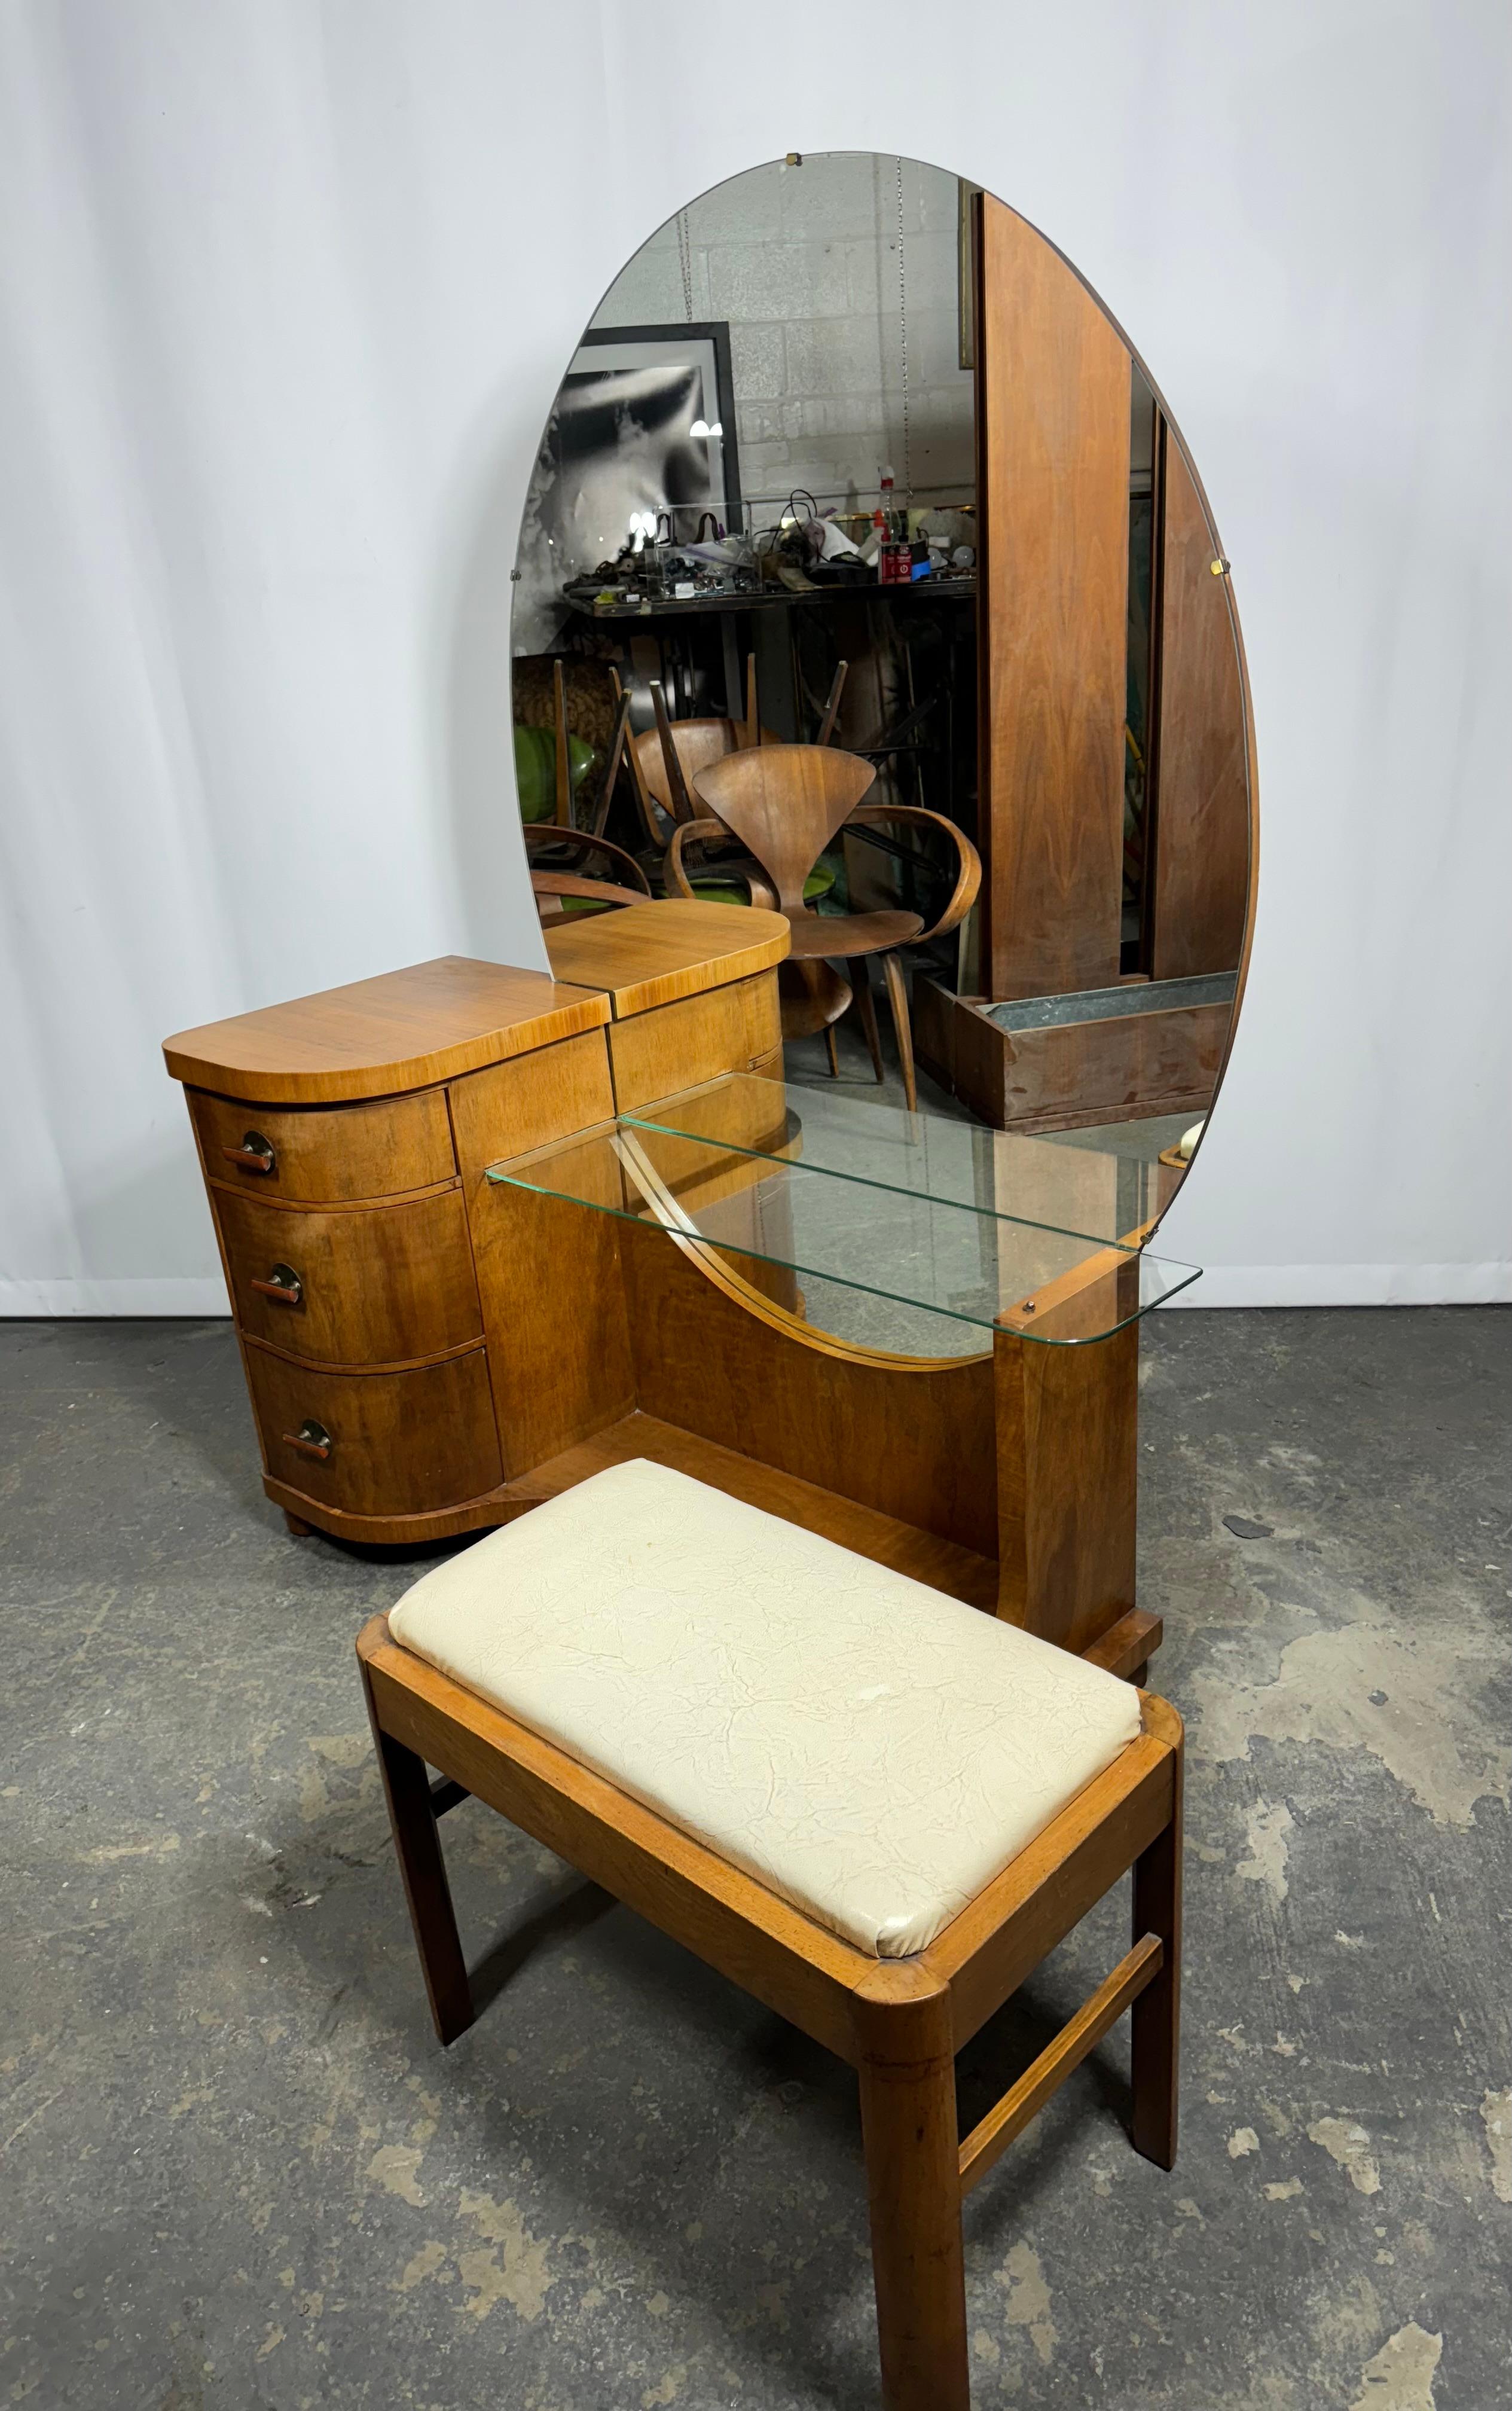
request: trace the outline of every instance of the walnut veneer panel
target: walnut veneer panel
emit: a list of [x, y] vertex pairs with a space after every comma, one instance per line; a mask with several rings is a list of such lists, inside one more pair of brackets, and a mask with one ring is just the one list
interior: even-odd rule
[[678, 899], [650, 901], [589, 919], [574, 915], [544, 934], [547, 954], [557, 979], [606, 990], [617, 1020], [697, 994], [776, 966], [788, 953], [792, 936], [784, 915], [751, 908]]
[[978, 244], [977, 371], [980, 679], [979, 821], [985, 869], [982, 959], [994, 999], [1060, 993], [1112, 984], [1119, 974], [1126, 691], [1130, 355], [1100, 307], [1060, 256], [1025, 220], [988, 195], [981, 197]]
[[1160, 655], [1156, 802], [1152, 976], [1157, 979], [1233, 970], [1243, 952], [1249, 884], [1249, 788], [1244, 705], [1228, 578], [1212, 575], [1216, 548], [1195, 482], [1174, 436], [1162, 428], [1163, 539], [1160, 576]]
[[478, 1286], [484, 1311], [497, 1421], [506, 1474], [518, 1475], [629, 1411], [634, 1393], [618, 1262], [618, 1224], [605, 1215], [491, 1183], [485, 1177], [488, 1164], [614, 1118], [614, 1103], [603, 1033], [596, 1031], [455, 1083], [450, 1092]]
[[785, 1316], [774, 1321], [742, 1305], [664, 1233], [644, 1225], [618, 1225], [635, 1359], [636, 1400], [645, 1412], [980, 1555], [996, 1554], [996, 1484], [992, 1359], [985, 1357], [911, 1367], [902, 1359], [862, 1361], [818, 1333], [810, 1339]]
[[[334, 1211], [291, 1207], [224, 1191], [215, 1199], [234, 1309], [241, 1331], [291, 1354], [344, 1366], [396, 1363], [445, 1352], [482, 1337], [482, 1323], [461, 1191], [455, 1186], [442, 1192], [388, 1206]], [[253, 1287], [281, 1263], [298, 1276], [298, 1302], [291, 1305]]]
[[1139, 1324], [1135, 1323], [1082, 1347], [1021, 1340], [1004, 1331], [996, 1341], [1000, 1615], [1075, 1652], [1081, 1652], [1133, 1607], [1135, 1582]]
[[[188, 1102], [209, 1181], [261, 1201], [282, 1198], [320, 1205], [384, 1198], [438, 1185], [455, 1177], [456, 1165], [444, 1091], [437, 1089], [420, 1094], [342, 1107], [282, 1111], [190, 1089]], [[270, 1171], [260, 1170], [260, 1157], [244, 1154], [242, 1143], [249, 1133], [268, 1142], [274, 1156]]]
[[[292, 1363], [250, 1340], [243, 1352], [268, 1474], [273, 1481], [311, 1500], [355, 1515], [388, 1517], [439, 1511], [480, 1496], [499, 1484], [502, 1473], [484, 1349], [403, 1371], [351, 1372], [318, 1369]], [[293, 1446], [288, 1439], [310, 1418], [330, 1433], [331, 1454], [324, 1462]]]
[[313, 1104], [384, 1095], [428, 1086], [603, 1024], [610, 1013], [603, 995], [561, 985], [545, 973], [456, 957], [448, 957], [180, 1033], [164, 1044], [168, 1071], [178, 1079], [250, 1101]]
[[625, 1112], [733, 1071], [781, 1077], [781, 1022], [776, 972], [766, 972], [687, 1000], [613, 1023], [607, 1034], [618, 1106]]

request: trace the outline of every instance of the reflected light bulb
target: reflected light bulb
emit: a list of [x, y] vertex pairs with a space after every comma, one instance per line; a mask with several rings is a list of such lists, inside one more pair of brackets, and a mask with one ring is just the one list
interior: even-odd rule
[[694, 438], [707, 439], [711, 433], [711, 429], [705, 420], [700, 417], [692, 422], [690, 431], [691, 435]]

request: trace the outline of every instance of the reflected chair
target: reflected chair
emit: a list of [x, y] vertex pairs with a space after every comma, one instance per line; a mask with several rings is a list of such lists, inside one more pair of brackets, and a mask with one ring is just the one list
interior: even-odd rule
[[[632, 773], [645, 830], [659, 855], [664, 853], [676, 826], [697, 817], [690, 791], [700, 770], [734, 753], [780, 744], [781, 740], [759, 721], [755, 656], [747, 657], [745, 718], [670, 719], [660, 680], [649, 683], [656, 726], [631, 740], [629, 751]], [[837, 666], [815, 740], [823, 747], [831, 743], [849, 668], [843, 659]]]
[[[643, 902], [651, 897], [650, 885], [638, 863], [623, 848], [589, 832], [526, 825], [523, 830], [538, 916], [544, 924], [572, 913]], [[586, 858], [601, 860], [606, 865], [604, 871], [586, 873], [570, 866]]]
[[[981, 861], [968, 838], [945, 817], [915, 806], [862, 804], [877, 775], [872, 765], [859, 756], [820, 746], [778, 746], [734, 753], [704, 768], [693, 781], [698, 797], [715, 818], [682, 824], [675, 830], [667, 859], [668, 891], [692, 893], [682, 868], [685, 847], [727, 834], [744, 847], [767, 878], [792, 929], [792, 962], [811, 967], [808, 1001], [812, 1016], [805, 1024], [784, 1007], [785, 1036], [832, 1026], [850, 1001], [832, 966], [846, 960], [878, 1082], [884, 1074], [866, 961], [880, 955], [892, 1009], [907, 1104], [918, 1108], [908, 999], [899, 948], [930, 941], [957, 928], [981, 887]], [[907, 910], [829, 914], [812, 910], [805, 899], [805, 877], [822, 850], [841, 832], [894, 824], [942, 833], [956, 851], [957, 873], [946, 909], [928, 928], [920, 914]]]

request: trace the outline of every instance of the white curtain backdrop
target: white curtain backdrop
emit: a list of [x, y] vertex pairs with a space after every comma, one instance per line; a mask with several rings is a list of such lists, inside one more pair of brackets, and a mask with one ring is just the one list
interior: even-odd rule
[[6, 1069], [0, 1307], [13, 1313], [223, 1312], [225, 1298], [181, 1101], [157, 1051], [169, 1030], [452, 950], [540, 962], [517, 831], [508, 728], [509, 576], [529, 465], [558, 379], [601, 293], [644, 236], [697, 191], [787, 150], [872, 149], [927, 156], [997, 191], [1070, 255], [1141, 348], [1196, 452], [1232, 563], [1255, 685], [1263, 816], [1262, 907], [1249, 997], [1212, 1141], [1162, 1242], [1210, 1267], [1194, 1304], [1507, 1297], [1512, 1207], [1512, 823], [1508, 782], [1511, 19], [1503, 0], [1083, 0], [1052, 10], [1037, 0], [770, 0], [763, 9], [621, 0], [9, 0], [0, 18], [0, 988]]

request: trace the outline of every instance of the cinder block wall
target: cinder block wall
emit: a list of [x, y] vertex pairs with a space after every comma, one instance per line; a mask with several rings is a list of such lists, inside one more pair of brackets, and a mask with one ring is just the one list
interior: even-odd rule
[[[738, 176], [689, 204], [685, 213], [692, 319], [730, 322], [743, 491], [751, 514], [777, 516], [795, 485], [813, 490], [822, 508], [859, 509], [874, 504], [880, 464], [892, 464], [902, 498], [907, 466], [917, 504], [967, 502], [973, 484], [971, 376], [959, 366], [956, 177], [908, 160], [902, 166], [903, 292], [900, 297], [898, 172], [894, 159], [872, 153], [810, 154], [799, 168], [772, 164]], [[645, 244], [614, 283], [591, 323], [596, 327], [685, 323], [690, 314], [677, 219], [672, 219]], [[903, 414], [904, 348], [899, 300], [906, 302], [909, 443], [906, 465]]]

